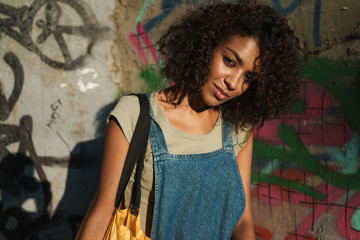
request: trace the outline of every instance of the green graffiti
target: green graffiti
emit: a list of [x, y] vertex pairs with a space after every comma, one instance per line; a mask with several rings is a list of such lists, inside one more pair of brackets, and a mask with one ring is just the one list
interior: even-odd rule
[[[327, 89], [335, 98], [339, 103], [346, 120], [355, 131], [360, 134], [360, 93], [360, 83], [359, 79], [360, 73], [360, 60], [333, 60], [310, 57], [307, 62], [302, 72], [302, 77], [309, 79]], [[258, 140], [254, 140], [254, 146], [253, 157], [264, 159], [275, 159], [282, 162], [296, 164], [314, 173], [332, 185], [345, 189], [356, 189], [360, 187], [360, 169], [348, 174], [336, 172], [324, 165], [310, 153], [301, 141], [294, 127], [289, 125], [281, 125], [278, 130], [281, 139], [286, 144], [286, 148], [271, 146]], [[324, 200], [324, 195], [319, 192], [312, 186], [292, 181], [284, 178], [273, 176], [268, 174], [253, 172], [252, 182], [257, 184], [261, 182], [285, 186], [298, 191], [309, 195], [320, 200]], [[304, 103], [298, 101], [291, 110], [292, 113], [302, 113], [305, 109]]]
[[359, 80], [360, 72], [360, 60], [333, 60], [311, 57], [308, 61], [302, 72], [302, 77], [310, 79], [314, 82], [319, 84], [326, 88], [339, 102], [343, 113], [346, 120], [353, 129], [358, 133], [360, 133], [360, 78]]
[[155, 0], [146, 0], [143, 4], [138, 14], [136, 19], [136, 23], [135, 25], [141, 21], [145, 12], [145, 11], [152, 2], [157, 1]]
[[303, 101], [299, 100], [297, 100], [293, 105], [289, 111], [284, 111], [283, 114], [288, 113], [292, 113], [297, 114], [304, 113], [305, 111], [305, 105]]
[[305, 111], [305, 105], [303, 101], [297, 101], [294, 105], [292, 109], [291, 113], [304, 113]]
[[120, 101], [119, 100], [124, 94], [119, 91], [117, 91], [115, 97], [114, 98], [114, 102]]
[[[278, 130], [280, 138], [287, 146], [286, 148], [274, 147], [257, 140], [254, 140], [254, 149], [253, 154], [254, 158], [271, 159], [276, 159], [283, 162], [294, 163], [304, 167], [320, 177], [324, 180], [333, 185], [345, 189], [354, 189], [360, 187], [360, 172], [359, 170], [351, 174], [342, 174], [329, 169], [312, 155], [303, 144], [298, 136], [294, 127], [290, 125], [281, 125]], [[261, 179], [266, 179], [268, 183], [272, 183], [291, 187], [289, 184], [287, 179], [278, 179], [270, 178], [271, 175], [262, 175], [259, 179], [254, 178], [253, 180], [257, 182], [261, 182]], [[314, 194], [316, 190], [309, 191], [309, 189], [314, 187], [308, 185], [301, 188], [297, 185], [294, 189], [312, 196], [318, 198], [318, 195]], [[252, 174], [256, 176], [256, 171]]]
[[360, 209], [357, 209], [353, 214], [351, 220], [351, 224], [352, 228], [353, 228], [358, 231], [360, 231]]
[[158, 68], [151, 66], [145, 70], [140, 73], [140, 77], [145, 81], [145, 85], [143, 89], [144, 92], [150, 92], [158, 90], [164, 88], [164, 84], [165, 80], [161, 73], [161, 72]]
[[324, 195], [323, 194], [316, 190], [311, 186], [307, 185], [303, 183], [296, 182], [286, 179], [279, 177], [266, 174], [258, 173], [252, 173], [252, 175], [251, 179], [252, 183], [267, 183], [274, 184], [290, 188], [306, 194], [313, 197], [314, 198], [320, 200], [324, 200], [326, 199]]
[[359, 167], [360, 161], [358, 161], [358, 158], [360, 150], [360, 137], [359, 135], [355, 133], [352, 138], [347, 144], [345, 149], [337, 149], [329, 147], [326, 148], [327, 152], [329, 152], [328, 156], [330, 161], [336, 161], [341, 169], [342, 173], [347, 174], [356, 172], [356, 171]]

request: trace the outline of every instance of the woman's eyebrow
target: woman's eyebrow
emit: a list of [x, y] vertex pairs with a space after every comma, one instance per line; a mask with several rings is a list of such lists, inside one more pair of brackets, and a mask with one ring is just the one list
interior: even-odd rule
[[224, 47], [231, 52], [235, 57], [239, 64], [242, 65], [243, 61], [242, 60], [236, 52], [237, 51], [235, 51], [232, 49], [228, 47]]

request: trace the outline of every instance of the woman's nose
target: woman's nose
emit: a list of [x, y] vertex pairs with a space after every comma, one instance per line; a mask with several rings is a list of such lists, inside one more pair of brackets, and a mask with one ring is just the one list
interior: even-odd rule
[[232, 73], [225, 77], [224, 81], [226, 86], [227, 86], [228, 90], [230, 90], [232, 91], [237, 89], [241, 76], [241, 71], [235, 71], [237, 72], [232, 72]]

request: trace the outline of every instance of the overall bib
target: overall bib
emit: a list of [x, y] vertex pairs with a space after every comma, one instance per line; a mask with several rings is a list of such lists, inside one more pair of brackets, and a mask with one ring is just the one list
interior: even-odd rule
[[150, 135], [151, 144], [154, 156], [155, 196], [154, 210], [152, 228], [151, 239], [155, 240], [162, 239], [166, 240], [177, 239], [220, 239], [218, 240], [230, 239], [235, 226], [241, 218], [245, 208], [245, 196], [242, 182], [233, 148], [231, 129], [229, 122], [223, 121], [222, 128], [223, 148], [212, 152], [199, 154], [169, 154], [162, 130], [154, 120], [154, 116], [151, 106], [150, 109], [152, 118], [151, 122]]

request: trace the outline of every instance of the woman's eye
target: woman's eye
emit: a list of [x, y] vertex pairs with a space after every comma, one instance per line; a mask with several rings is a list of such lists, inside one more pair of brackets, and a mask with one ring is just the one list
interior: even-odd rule
[[226, 65], [231, 66], [235, 66], [235, 62], [230, 58], [228, 57], [224, 57], [224, 61]]

